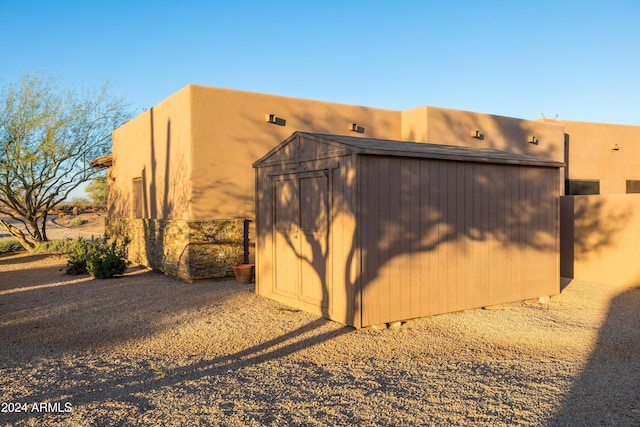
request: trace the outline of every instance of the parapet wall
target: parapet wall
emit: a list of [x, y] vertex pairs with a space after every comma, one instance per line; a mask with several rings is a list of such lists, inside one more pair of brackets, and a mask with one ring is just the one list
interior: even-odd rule
[[622, 194], [616, 195], [571, 196], [561, 197], [561, 276], [605, 283], [619, 283], [631, 286], [640, 286], [640, 194]]
[[244, 219], [172, 220], [106, 218], [106, 234], [120, 240], [127, 237], [131, 240], [128, 249], [128, 259], [137, 264], [149, 267], [181, 280], [189, 282], [202, 279], [233, 277], [233, 266], [242, 263], [244, 258]]

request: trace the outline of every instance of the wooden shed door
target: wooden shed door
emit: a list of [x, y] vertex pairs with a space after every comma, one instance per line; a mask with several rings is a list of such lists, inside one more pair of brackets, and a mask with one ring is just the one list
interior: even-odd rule
[[275, 244], [274, 257], [275, 273], [274, 292], [328, 313], [330, 306], [330, 286], [327, 281], [328, 274], [327, 267], [329, 224], [329, 180], [326, 172], [320, 171], [279, 176], [273, 178], [274, 206], [274, 240]]

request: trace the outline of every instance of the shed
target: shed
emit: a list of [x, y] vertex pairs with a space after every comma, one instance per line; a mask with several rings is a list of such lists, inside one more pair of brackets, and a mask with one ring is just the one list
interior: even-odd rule
[[498, 150], [296, 132], [254, 163], [256, 174], [256, 290], [258, 294], [357, 328], [556, 294], [560, 291], [559, 258], [559, 204], [561, 163]]

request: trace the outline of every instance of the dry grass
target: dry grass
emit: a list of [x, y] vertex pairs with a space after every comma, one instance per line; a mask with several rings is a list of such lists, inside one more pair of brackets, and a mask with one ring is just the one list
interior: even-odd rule
[[529, 302], [502, 305], [493, 310], [473, 310], [411, 321], [397, 329], [355, 331], [255, 295], [252, 285], [213, 281], [188, 285], [139, 268], [118, 279], [98, 281], [64, 275], [65, 257], [21, 254], [0, 259], [0, 402], [48, 403], [72, 404], [70, 413], [0, 413], [0, 425], [227, 425], [231, 426], [268, 425], [640, 425], [640, 355], [640, 288], [572, 281], [546, 305]]

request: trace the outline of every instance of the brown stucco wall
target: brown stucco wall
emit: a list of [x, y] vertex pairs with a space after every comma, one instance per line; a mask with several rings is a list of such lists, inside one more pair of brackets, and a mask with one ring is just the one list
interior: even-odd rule
[[109, 217], [128, 218], [133, 217], [132, 194], [133, 178], [141, 177], [145, 188], [144, 217], [155, 219], [188, 219], [190, 215], [191, 183], [192, 168], [190, 159], [192, 146], [191, 112], [189, 108], [191, 88], [187, 87], [148, 110], [114, 131], [112, 144], [113, 162], [110, 173]]
[[640, 194], [623, 195], [577, 196], [566, 196], [561, 198], [561, 276], [566, 277], [606, 283], [621, 283], [633, 286], [640, 285], [640, 265], [638, 261], [640, 254]]
[[[178, 263], [162, 261], [157, 248], [145, 249], [145, 229], [159, 229], [158, 233], [172, 236], [178, 247], [193, 247], [186, 235], [181, 238], [176, 233], [186, 233], [179, 224], [186, 219], [200, 221], [254, 218], [254, 177], [251, 164], [267, 151], [296, 130], [310, 130], [327, 133], [386, 138], [398, 138], [401, 122], [400, 112], [394, 111], [192, 85], [189, 85], [115, 131], [113, 135], [113, 165], [110, 171], [110, 217], [132, 225], [125, 227], [113, 227], [111, 232], [121, 236], [127, 235], [133, 240], [130, 259], [180, 277], [193, 277], [192, 273], [184, 271], [183, 258]], [[133, 180], [141, 176], [144, 183], [144, 219], [173, 220], [169, 223], [150, 221], [144, 228], [140, 220], [133, 221]], [[276, 114], [278, 124], [266, 123], [266, 114]], [[358, 133], [348, 129], [349, 123], [358, 124]], [[173, 246], [175, 242], [166, 242], [162, 250]], [[216, 236], [210, 235], [208, 240], [215, 240]], [[250, 260], [254, 256], [250, 246]]]
[[[640, 169], [638, 165], [640, 158], [640, 126], [564, 121], [557, 121], [564, 126], [568, 148], [568, 178], [578, 180], [600, 180], [600, 191], [601, 195], [614, 194], [622, 194], [626, 192], [626, 180], [640, 180]], [[612, 149], [618, 143], [619, 150]]]
[[[254, 200], [254, 174], [251, 166], [259, 157], [296, 131], [302, 131], [394, 139], [399, 136], [401, 125], [400, 113], [396, 111], [261, 94], [200, 86], [189, 86], [192, 94], [191, 100], [193, 147], [192, 158], [193, 172], [192, 219], [211, 218], [255, 217]], [[275, 114], [281, 124], [270, 124], [265, 121], [265, 114]], [[363, 131], [355, 132], [348, 130], [348, 123], [357, 123]]]
[[[491, 148], [519, 154], [524, 154], [544, 159], [564, 162], [564, 126], [551, 122], [534, 121], [488, 114], [433, 107], [421, 107], [418, 115], [413, 109], [403, 113], [403, 139], [410, 140], [413, 136], [423, 138], [416, 141], [459, 146], [466, 146], [474, 148]], [[482, 134], [480, 138], [474, 138], [469, 135], [473, 131], [478, 131]], [[529, 143], [528, 139], [534, 135], [538, 143]], [[426, 124], [421, 124], [422, 119]]]
[[[189, 85], [115, 131], [113, 146], [114, 159], [110, 217], [131, 217], [131, 181], [137, 176], [144, 177], [146, 217], [167, 219], [254, 218], [254, 182], [251, 164], [267, 151], [296, 131], [301, 131], [498, 149], [564, 162], [564, 126], [554, 121], [531, 121], [479, 113], [431, 107], [421, 107], [404, 111], [397, 111], [193, 85]], [[275, 114], [279, 124], [266, 123], [266, 114]], [[350, 122], [359, 125], [358, 133], [347, 129]], [[477, 130], [483, 135], [480, 139], [470, 137], [470, 132]], [[526, 142], [530, 136], [536, 136], [537, 145]]]

